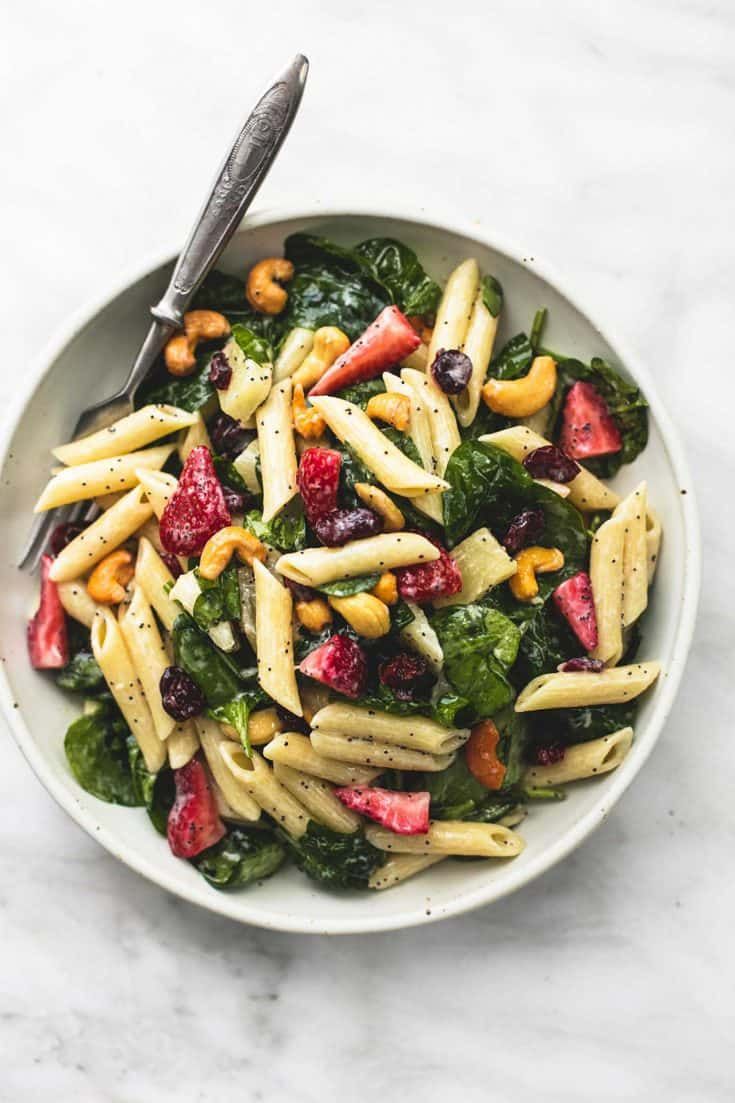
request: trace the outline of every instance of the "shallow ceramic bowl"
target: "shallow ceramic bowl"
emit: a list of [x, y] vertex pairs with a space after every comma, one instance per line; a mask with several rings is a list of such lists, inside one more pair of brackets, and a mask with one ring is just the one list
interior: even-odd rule
[[375, 210], [319, 212], [313, 210], [255, 214], [233, 240], [219, 266], [237, 273], [262, 256], [280, 254], [285, 236], [298, 230], [327, 235], [347, 244], [375, 235], [395, 236], [415, 249], [430, 273], [442, 280], [461, 259], [473, 254], [483, 269], [498, 276], [506, 292], [499, 342], [529, 325], [537, 306], [549, 307], [547, 344], [585, 359], [597, 354], [617, 364], [643, 387], [651, 406], [651, 439], [643, 455], [615, 479], [616, 490], [626, 491], [645, 476], [664, 527], [664, 542], [650, 611], [646, 614], [643, 658], [659, 658], [666, 672], [641, 704], [634, 746], [619, 770], [603, 778], [571, 786], [565, 803], [536, 806], [521, 828], [528, 847], [513, 861], [447, 862], [385, 893], [332, 894], [321, 890], [292, 867], [261, 885], [228, 896], [215, 891], [186, 862], [175, 859], [142, 810], [114, 807], [87, 795], [75, 782], [64, 759], [63, 736], [79, 705], [30, 668], [25, 648], [25, 622], [35, 600], [37, 581], [13, 566], [32, 518], [31, 509], [48, 475], [50, 447], [67, 439], [81, 408], [115, 390], [125, 375], [148, 324], [148, 307], [157, 300], [168, 278], [170, 260], [148, 265], [143, 273], [76, 318], [49, 346], [35, 368], [18, 382], [19, 402], [3, 431], [0, 512], [4, 522], [0, 622], [5, 654], [0, 684], [2, 704], [21, 749], [43, 784], [77, 823], [119, 859], [164, 888], [202, 906], [241, 921], [281, 930], [330, 933], [369, 932], [422, 924], [486, 904], [521, 887], [565, 856], [599, 825], [647, 759], [670, 710], [683, 670], [692, 632], [699, 582], [698, 530], [690, 480], [679, 439], [657, 397], [649, 373], [618, 341], [593, 323], [546, 267], [474, 227]]

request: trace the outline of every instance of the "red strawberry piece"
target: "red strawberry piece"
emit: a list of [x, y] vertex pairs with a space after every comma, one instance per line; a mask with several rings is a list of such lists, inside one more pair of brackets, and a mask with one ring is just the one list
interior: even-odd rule
[[66, 666], [69, 660], [69, 650], [66, 620], [64, 610], [58, 595], [57, 585], [48, 577], [53, 560], [52, 555], [44, 554], [41, 559], [40, 602], [38, 610], [27, 626], [27, 644], [32, 666], [36, 669], [58, 669]]
[[591, 579], [583, 570], [558, 586], [553, 593], [553, 600], [558, 609], [567, 621], [582, 645], [588, 652], [598, 644], [598, 634]]
[[183, 858], [192, 858], [219, 841], [225, 835], [225, 829], [219, 816], [214, 798], [203, 765], [197, 758], [193, 758], [183, 767], [174, 771], [176, 797], [167, 820], [167, 835], [170, 848], [174, 855]]
[[300, 664], [299, 669], [302, 673], [330, 687], [342, 695], [357, 699], [364, 691], [367, 675], [367, 661], [364, 651], [351, 637], [339, 633], [332, 636], [308, 655]]
[[372, 379], [405, 358], [421, 344], [420, 338], [403, 313], [394, 305], [384, 309], [365, 331], [327, 371], [310, 391], [310, 396], [332, 394], [350, 385]]
[[297, 479], [299, 491], [303, 500], [306, 516], [311, 525], [337, 508], [337, 497], [342, 459], [340, 453], [333, 449], [317, 448], [308, 448], [303, 453], [300, 460]]
[[440, 558], [430, 563], [421, 564], [400, 568], [395, 570], [399, 595], [404, 600], [421, 604], [433, 601], [440, 597], [456, 594], [462, 587], [462, 576], [457, 563], [437, 541], [431, 539], [440, 552]]
[[160, 532], [161, 542], [165, 550], [175, 555], [192, 556], [200, 553], [209, 538], [222, 528], [230, 525], [231, 517], [227, 508], [222, 487], [217, 477], [209, 449], [203, 445], [193, 448], [187, 459], [179, 479], [179, 485], [167, 503], [160, 521]]
[[345, 806], [381, 824], [395, 833], [405, 835], [427, 834], [429, 827], [430, 794], [426, 791], [416, 792], [405, 792], [389, 790], [377, 787], [341, 787], [334, 790], [335, 794]]
[[576, 459], [584, 459], [619, 452], [622, 447], [621, 433], [603, 398], [591, 383], [578, 381], [568, 391], [563, 408], [561, 433], [559, 444], [566, 456]]

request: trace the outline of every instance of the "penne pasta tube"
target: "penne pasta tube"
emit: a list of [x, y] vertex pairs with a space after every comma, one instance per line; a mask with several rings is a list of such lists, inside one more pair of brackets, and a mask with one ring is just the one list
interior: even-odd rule
[[316, 822], [340, 833], [352, 833], [360, 827], [361, 819], [356, 813], [346, 807], [335, 795], [331, 786], [325, 781], [295, 770], [277, 761], [272, 767], [276, 780], [300, 802]]
[[421, 606], [407, 602], [414, 619], [400, 630], [400, 638], [409, 648], [425, 658], [431, 669], [435, 674], [439, 674], [443, 665], [444, 658], [443, 651], [436, 632], [431, 626], [425, 613]]
[[596, 532], [592, 540], [590, 555], [590, 573], [598, 634], [598, 643], [590, 653], [592, 658], [600, 660], [609, 666], [616, 666], [623, 654], [623, 627], [622, 622], [624, 522], [619, 518], [609, 518]]
[[160, 471], [150, 471], [138, 470], [138, 480], [144, 489], [146, 499], [151, 505], [156, 518], [160, 519], [169, 500], [178, 486], [178, 478], [168, 473]]
[[310, 817], [306, 808], [277, 780], [271, 767], [255, 749], [250, 760], [240, 745], [229, 741], [222, 741], [219, 745], [219, 752], [226, 767], [238, 784], [252, 797], [262, 810], [266, 812], [293, 838], [300, 838], [307, 829]]
[[410, 459], [388, 439], [362, 409], [342, 399], [332, 396], [316, 396], [310, 402], [322, 416], [333, 433], [353, 450], [364, 464], [389, 491], [412, 498], [431, 491], [444, 490], [448, 485], [444, 480], [425, 470]]
[[107, 607], [97, 612], [91, 629], [91, 642], [93, 654], [104, 676], [106, 682], [131, 732], [139, 745], [148, 771], [155, 774], [166, 761], [165, 747], [157, 735], [149, 707], [138, 680], [137, 674], [126, 647], [122, 633], [115, 617]]
[[164, 741], [171, 735], [176, 721], [163, 708], [159, 686], [163, 673], [170, 664], [153, 612], [141, 587], [135, 585], [131, 600], [119, 622], [125, 643], [147, 701], [158, 738]]
[[258, 473], [258, 468], [260, 456], [259, 443], [257, 438], [250, 442], [233, 462], [233, 466], [245, 483], [251, 494], [261, 495], [261, 485]]
[[568, 708], [621, 703], [635, 699], [655, 682], [661, 670], [659, 662], [650, 661], [612, 668], [608, 668], [599, 673], [585, 672], [561, 672], [542, 675], [532, 680], [522, 691], [516, 700], [515, 712], [527, 712], [545, 709]]
[[140, 450], [152, 442], [179, 430], [187, 428], [195, 422], [197, 416], [169, 405], [148, 405], [121, 419], [110, 426], [91, 435], [53, 449], [52, 454], [65, 465], [72, 466], [117, 456]]
[[516, 857], [524, 848], [525, 844], [522, 838], [509, 828], [501, 824], [431, 820], [428, 832], [422, 835], [400, 835], [378, 826], [367, 825], [365, 834], [369, 842], [378, 849], [396, 853], [453, 855], [479, 857]]
[[193, 721], [189, 720], [184, 722], [176, 722], [166, 742], [166, 748], [170, 769], [179, 769], [188, 763], [199, 750], [200, 744]]
[[456, 411], [459, 423], [465, 428], [475, 420], [481, 397], [481, 389], [484, 382], [490, 362], [498, 326], [499, 318], [492, 315], [485, 304], [481, 286], [477, 291], [462, 348], [472, 363], [472, 373], [465, 389], [451, 399]]
[[314, 332], [304, 327], [294, 327], [288, 334], [282, 344], [274, 365], [273, 374], [273, 381], [276, 383], [292, 376], [301, 365], [306, 357], [311, 352], [314, 341]]
[[428, 365], [428, 345], [422, 344], [400, 362], [402, 367], [417, 370], [421, 372], [425, 372]]
[[[194, 570], [180, 574], [167, 594], [171, 601], [176, 603], [192, 616], [196, 602], [202, 592], [200, 582]], [[239, 645], [231, 624], [228, 620], [223, 620], [213, 624], [206, 632], [218, 648], [227, 652], [237, 650]]]
[[628, 627], [638, 619], [647, 606], [648, 580], [647, 513], [647, 487], [644, 481], [618, 505], [613, 516], [623, 522], [624, 530], [623, 563], [623, 585], [622, 618], [624, 627]]
[[[615, 492], [590, 472], [580, 465], [580, 471], [576, 477], [567, 484], [570, 502], [582, 511], [613, 510], [621, 499]], [[501, 449], [520, 462], [531, 452], [538, 448], [548, 446], [550, 442], [526, 425], [516, 425], [506, 429], [479, 437], [480, 442], [492, 445]]]
[[276, 702], [296, 716], [302, 716], [302, 708], [295, 676], [293, 629], [293, 601], [290, 591], [275, 578], [264, 564], [254, 559], [253, 564], [255, 587], [256, 649], [260, 685]]
[[534, 787], [556, 786], [606, 773], [616, 768], [626, 756], [632, 745], [634, 732], [632, 727], [626, 727], [612, 734], [590, 741], [566, 747], [563, 760], [546, 766], [533, 766], [526, 771], [523, 780], [525, 786]]
[[224, 413], [247, 426], [258, 408], [266, 401], [272, 386], [272, 365], [266, 362], [262, 364], [246, 355], [235, 338], [231, 338], [225, 347], [224, 354], [230, 368], [230, 379], [226, 389], [218, 391], [219, 404]]
[[149, 540], [143, 537], [139, 539], [138, 552], [135, 569], [135, 582], [142, 590], [148, 602], [153, 608], [167, 631], [172, 631], [175, 620], [182, 610], [168, 594], [174, 583], [173, 576]]
[[189, 455], [195, 447], [206, 446], [210, 452], [214, 452], [210, 437], [202, 414], [199, 410], [194, 416], [196, 420], [187, 428], [180, 432], [177, 447], [179, 458], [182, 465], [186, 463]]
[[67, 614], [88, 628], [91, 628], [96, 612], [101, 608], [90, 596], [87, 590], [86, 585], [81, 579], [57, 584], [57, 592], [62, 605]]
[[470, 733], [464, 729], [450, 729], [430, 719], [416, 715], [407, 717], [341, 703], [333, 703], [324, 707], [313, 716], [311, 723], [313, 731], [342, 735], [346, 738], [354, 736], [427, 752], [436, 755], [447, 754], [456, 750], [466, 742]]
[[139, 481], [137, 471], [147, 469], [157, 469], [162, 467], [174, 449], [172, 445], [156, 447], [141, 451], [64, 468], [49, 481], [34, 508], [34, 512], [38, 513], [58, 506], [132, 489]]
[[[247, 822], [255, 822], [260, 819], [261, 813], [260, 807], [249, 793], [236, 779], [226, 765], [219, 749], [223, 739], [219, 725], [209, 717], [201, 716], [194, 719], [194, 726], [210, 771], [216, 783], [228, 804], [239, 818]], [[236, 748], [240, 744], [233, 743]]]
[[559, 483], [552, 480], [540, 478], [535, 478], [534, 482], [552, 491], [560, 497], [565, 498], [570, 496], [570, 488], [565, 484]]
[[[423, 466], [429, 472], [434, 471], [434, 457], [430, 423], [425, 398], [425, 388], [421, 385], [425, 377], [423, 373], [406, 368], [401, 374], [401, 378], [389, 372], [384, 373], [383, 381], [388, 393], [399, 393], [408, 398], [411, 403], [411, 416], [408, 433], [418, 452]], [[423, 494], [411, 499], [412, 504], [439, 524], [443, 522], [442, 492], [437, 491]], [[416, 375], [419, 380], [413, 380]]]
[[385, 571], [397, 567], [432, 562], [438, 558], [440, 553], [431, 542], [419, 534], [404, 532], [384, 534], [350, 542], [340, 547], [316, 547], [282, 555], [276, 563], [276, 570], [286, 577], [305, 585], [317, 587], [336, 580], [361, 576], [377, 570]]
[[379, 867], [373, 871], [368, 881], [368, 887], [375, 890], [381, 890], [390, 888], [403, 881], [444, 860], [446, 856], [442, 854], [431, 854], [393, 854]]
[[411, 749], [356, 736], [344, 736], [340, 734], [312, 731], [311, 738], [312, 745], [318, 754], [344, 762], [348, 762], [375, 767], [382, 770], [389, 769], [440, 772], [452, 763], [455, 757], [454, 753], [435, 755], [422, 751]]
[[152, 514], [152, 508], [149, 503], [143, 501], [143, 488], [139, 485], [134, 488], [69, 543], [58, 555], [51, 566], [50, 577], [54, 582], [64, 582], [76, 579], [90, 571], [99, 561], [126, 541]]
[[263, 521], [268, 522], [286, 505], [297, 492], [297, 464], [291, 408], [292, 386], [290, 379], [286, 379], [273, 386], [267, 399], [257, 411], [256, 419], [260, 459], [260, 473], [263, 489]]
[[488, 529], [484, 527], [477, 530], [453, 548], [450, 554], [459, 567], [462, 578], [462, 588], [456, 594], [437, 599], [433, 605], [438, 608], [450, 605], [472, 603], [484, 594], [492, 587], [510, 578], [517, 571], [517, 565]]
[[286, 765], [299, 772], [330, 781], [337, 785], [350, 786], [368, 786], [382, 771], [378, 769], [339, 761], [318, 754], [308, 737], [299, 733], [285, 732], [276, 735], [263, 749], [264, 756], [272, 762]]
[[647, 578], [649, 588], [652, 583], [656, 570], [662, 537], [662, 526], [657, 514], [653, 511], [649, 505], [647, 514], [646, 543], [648, 562]]

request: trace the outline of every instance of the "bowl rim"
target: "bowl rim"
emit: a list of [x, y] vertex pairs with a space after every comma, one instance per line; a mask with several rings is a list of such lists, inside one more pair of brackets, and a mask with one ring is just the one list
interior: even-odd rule
[[[679, 486], [687, 491], [678, 497], [685, 543], [683, 592], [670, 662], [634, 764], [629, 757], [606, 781], [605, 792], [566, 832], [500, 883], [459, 892], [451, 902], [427, 908], [414, 906], [391, 916], [365, 915], [315, 919], [297, 912], [285, 915], [248, 903], [247, 896], [217, 893], [204, 883], [181, 883], [173, 869], [127, 852], [128, 848], [113, 831], [97, 823], [94, 816], [56, 779], [40, 748], [36, 745], [14, 698], [5, 670], [0, 670], [0, 705], [18, 747], [45, 788], [72, 819], [116, 858], [160, 887], [196, 905], [235, 920], [268, 929], [294, 933], [363, 934], [414, 927], [467, 912], [514, 892], [557, 864], [599, 826], [647, 760], [671, 711], [683, 674], [695, 626], [701, 575], [700, 531], [696, 496], [682, 442], [657, 392], [653, 378], [639, 356], [603, 322], [597, 323], [597, 310], [590, 312], [576, 289], [547, 262], [480, 224], [432, 205], [418, 208], [395, 203], [361, 202], [346, 205], [310, 203], [259, 206], [244, 219], [238, 232], [301, 219], [393, 219], [467, 237], [530, 269], [570, 303], [618, 355], [635, 380], [642, 385], [654, 419], [660, 431], [665, 454]], [[52, 369], [60, 353], [119, 294], [177, 256], [174, 249], [158, 251], [124, 272], [111, 287], [73, 312], [54, 332], [35, 359], [0, 424], [0, 470], [6, 465], [10, 443], [37, 388]]]

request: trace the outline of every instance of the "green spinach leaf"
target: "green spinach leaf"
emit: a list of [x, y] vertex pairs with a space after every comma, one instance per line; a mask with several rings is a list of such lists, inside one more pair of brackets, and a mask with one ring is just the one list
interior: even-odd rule
[[275, 357], [271, 344], [267, 339], [255, 333], [245, 325], [239, 323], [232, 326], [232, 336], [245, 356], [259, 364], [272, 363]]
[[209, 708], [209, 715], [218, 722], [231, 725], [236, 731], [247, 756], [251, 757], [252, 752], [248, 730], [248, 723], [250, 714], [255, 707], [268, 701], [268, 695], [259, 688], [251, 691], [243, 691], [223, 704]]
[[150, 384], [144, 385], [136, 400], [136, 405], [140, 406], [150, 403], [172, 405], [192, 413], [202, 409], [215, 395], [215, 390], [209, 379], [210, 362], [213, 354], [211, 348], [197, 356], [197, 365], [192, 374], [185, 377], [175, 377], [168, 375], [161, 381], [156, 382], [155, 377]]
[[246, 514], [244, 522], [246, 528], [255, 536], [268, 545], [284, 552], [298, 551], [304, 548], [306, 541], [306, 529], [304, 512], [289, 511], [279, 514], [266, 524], [262, 519], [262, 512], [258, 510], [252, 510]]
[[386, 388], [381, 377], [369, 380], [346, 387], [338, 392], [338, 397], [353, 404], [365, 409], [370, 399], [376, 395], [384, 393]]
[[502, 308], [504, 294], [501, 284], [496, 278], [491, 275], [486, 275], [481, 282], [482, 295], [484, 304], [492, 316], [496, 318], [498, 317]]
[[106, 802], [131, 807], [145, 803], [132, 772], [129, 751], [129, 741], [132, 737], [123, 718], [114, 706], [100, 704], [94, 712], [80, 717], [70, 725], [65, 736], [64, 747], [68, 763], [76, 780], [85, 791]]
[[370, 875], [384, 860], [384, 855], [367, 841], [361, 830], [348, 834], [339, 833], [310, 821], [306, 833], [297, 840], [286, 836], [293, 851], [297, 866], [310, 877], [331, 888], [366, 888]]
[[374, 589], [380, 578], [380, 572], [348, 579], [344, 579], [322, 585], [316, 588], [321, 592], [334, 597], [343, 597], [350, 596]]
[[173, 627], [173, 638], [176, 664], [186, 671], [202, 691], [210, 709], [215, 709], [232, 701], [245, 688], [237, 670], [227, 658], [200, 629], [191, 617], [182, 612], [177, 618]]
[[286, 849], [270, 832], [260, 829], [231, 826], [224, 837], [193, 860], [193, 864], [211, 885], [218, 890], [229, 890], [242, 888], [271, 876], [282, 864], [286, 856]]
[[386, 289], [395, 303], [408, 315], [432, 315], [435, 311], [441, 296], [441, 290], [437, 283], [427, 275], [413, 250], [398, 241], [388, 238], [374, 238], [362, 242], [355, 247], [354, 254], [364, 265], [376, 281]]
[[105, 689], [105, 681], [101, 670], [90, 649], [86, 646], [81, 648], [71, 657], [69, 662], [56, 676], [56, 684], [69, 691], [89, 696]]
[[490, 717], [513, 699], [513, 690], [507, 674], [515, 661], [520, 640], [520, 632], [512, 622], [495, 609], [480, 605], [467, 605], [446, 608], [435, 613], [431, 619], [431, 624], [438, 636], [444, 655], [445, 664], [444, 673], [455, 691], [467, 700], [478, 718]]

